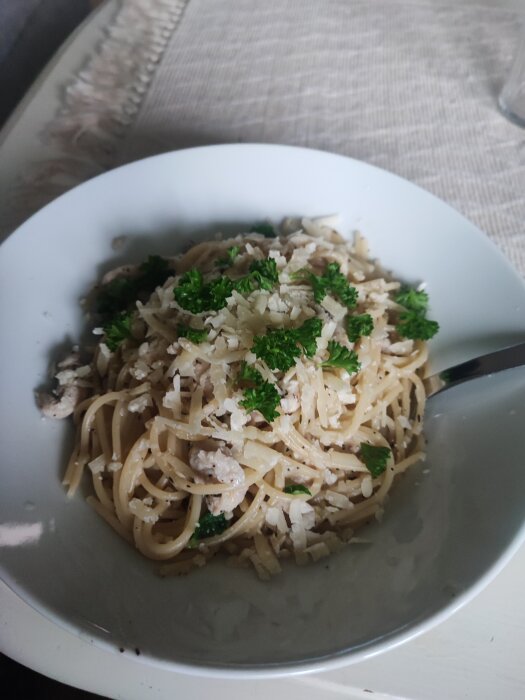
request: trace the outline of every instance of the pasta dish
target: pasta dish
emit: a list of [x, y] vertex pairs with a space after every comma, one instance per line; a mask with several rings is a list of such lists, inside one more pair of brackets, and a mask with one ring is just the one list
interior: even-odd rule
[[248, 233], [198, 244], [171, 260], [152, 256], [144, 264], [113, 269], [94, 291], [94, 339], [92, 348], [78, 349], [58, 364], [54, 395], [39, 395], [43, 414], [57, 419], [72, 415], [76, 428], [75, 444], [63, 480], [72, 496], [87, 473], [92, 494], [87, 498], [97, 513], [121, 536], [148, 558], [161, 561], [162, 574], [181, 574], [203, 565], [221, 550], [233, 565], [253, 566], [263, 580], [281, 571], [281, 561], [292, 557], [299, 565], [325, 557], [352, 541], [359, 525], [382, 516], [384, 502], [397, 476], [423, 457], [422, 420], [426, 396], [422, 379], [428, 352], [427, 343], [439, 326], [427, 318], [428, 295], [423, 288], [407, 288], [386, 274], [369, 256], [366, 241], [358, 234], [350, 244], [334, 228], [334, 220], [285, 221], [278, 233], [268, 224], [256, 226]]

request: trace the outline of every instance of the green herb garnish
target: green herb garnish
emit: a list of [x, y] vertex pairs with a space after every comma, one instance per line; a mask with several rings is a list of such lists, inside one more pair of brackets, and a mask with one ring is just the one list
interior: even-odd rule
[[177, 286], [173, 290], [175, 298], [180, 307], [195, 314], [209, 311], [217, 311], [225, 306], [228, 298], [232, 295], [234, 290], [242, 294], [249, 294], [255, 289], [256, 284], [262, 289], [271, 290], [278, 281], [278, 274], [275, 260], [270, 259], [251, 262], [248, 275], [234, 281], [225, 275], [214, 278], [208, 282], [204, 281], [202, 273], [197, 268], [192, 268], [182, 275]]
[[140, 265], [137, 274], [131, 277], [118, 277], [102, 287], [96, 298], [96, 309], [98, 313], [108, 319], [125, 310], [139, 298], [146, 298], [153, 292], [156, 287], [163, 285], [166, 280], [173, 273], [168, 261], [158, 256], [149, 256], [147, 260]]
[[426, 312], [429, 300], [428, 293], [422, 290], [418, 291], [412, 288], [405, 286], [404, 285], [395, 297], [395, 301], [409, 310], [420, 312]]
[[255, 285], [254, 281], [249, 274], [234, 281], [234, 289], [240, 294], [244, 295], [248, 295], [255, 289]]
[[324, 277], [318, 276], [311, 272], [307, 270], [306, 275], [307, 279], [312, 287], [314, 295], [314, 299], [316, 303], [320, 304], [323, 300], [326, 295], [327, 291], [327, 286], [326, 281]]
[[130, 278], [118, 277], [107, 284], [103, 286], [97, 297], [96, 304], [96, 312], [107, 318], [116, 315], [131, 304], [136, 298], [134, 282]]
[[268, 222], [262, 222], [255, 224], [251, 227], [250, 232], [253, 233], [258, 233], [263, 235], [266, 237], [276, 237], [276, 232], [272, 224]]
[[350, 284], [346, 278], [340, 271], [340, 266], [336, 263], [329, 263], [327, 266], [323, 276], [326, 280], [328, 290], [332, 292], [335, 296], [339, 297], [340, 301], [349, 308], [355, 308], [357, 301], [357, 290], [353, 287]]
[[257, 384], [263, 382], [264, 380], [260, 372], [252, 365], [250, 365], [246, 362], [242, 362], [238, 379], [241, 381], [249, 381], [253, 382]]
[[139, 266], [139, 275], [136, 279], [139, 290], [149, 290], [153, 291], [156, 287], [163, 285], [167, 278], [173, 274], [173, 270], [169, 268], [169, 261], [159, 256], [154, 255], [148, 257], [146, 261]]
[[275, 259], [270, 258], [263, 260], [258, 260], [251, 263], [249, 270], [251, 279], [256, 281], [261, 289], [271, 291], [278, 281], [278, 273]]
[[361, 443], [360, 448], [360, 455], [368, 470], [374, 478], [377, 477], [385, 471], [389, 457], [391, 456], [391, 450], [388, 448], [380, 446], [375, 446], [365, 443]]
[[401, 312], [396, 329], [400, 336], [411, 339], [418, 340], [429, 340], [439, 331], [439, 324], [435, 321], [427, 319], [420, 313], [413, 311]]
[[182, 324], [177, 325], [177, 330], [179, 337], [183, 337], [186, 338], [192, 342], [197, 344], [205, 340], [208, 335], [208, 331], [204, 329], [196, 329]]
[[348, 337], [351, 342], [356, 342], [361, 337], [370, 335], [373, 330], [373, 320], [371, 314], [365, 314], [349, 316], [347, 320], [347, 331]]
[[312, 286], [316, 303], [321, 303], [328, 292], [339, 299], [342, 303], [349, 308], [354, 308], [357, 303], [357, 291], [340, 271], [340, 265], [334, 262], [327, 265], [322, 275], [320, 276], [308, 270], [301, 272]]
[[252, 349], [256, 356], [265, 361], [270, 369], [286, 371], [294, 365], [297, 359], [303, 352], [309, 357], [315, 354], [317, 347], [316, 339], [320, 336], [322, 328], [322, 320], [314, 318], [304, 322], [302, 326], [296, 329], [271, 329], [263, 336], [255, 337]]
[[294, 332], [282, 329], [271, 329], [263, 336], [255, 337], [252, 349], [256, 356], [265, 361], [269, 368], [275, 370], [280, 370], [284, 372], [291, 368], [295, 363], [297, 358], [301, 355], [301, 350], [298, 345], [296, 336]]
[[351, 374], [356, 372], [360, 369], [360, 365], [357, 354], [354, 350], [349, 350], [336, 341], [329, 341], [328, 344], [329, 358], [320, 365], [323, 367], [336, 367], [343, 368]]
[[240, 252], [240, 246], [235, 245], [227, 249], [225, 257], [216, 260], [215, 264], [216, 266], [226, 268], [231, 266]]
[[290, 484], [283, 489], [284, 493], [295, 495], [299, 494], [303, 494], [312, 495], [310, 491], [307, 487], [302, 484]]
[[105, 336], [105, 343], [111, 351], [116, 351], [123, 340], [131, 336], [131, 332], [132, 312], [121, 312], [105, 325], [103, 328]]
[[400, 314], [398, 323], [395, 328], [401, 337], [417, 340], [429, 340], [439, 331], [439, 324], [435, 321], [426, 318], [426, 312], [429, 300], [428, 294], [422, 290], [418, 291], [408, 287], [402, 287], [400, 291], [395, 297], [395, 301], [408, 309]]
[[224, 512], [216, 516], [207, 511], [199, 520], [191, 537], [188, 543], [188, 547], [191, 548], [195, 547], [201, 539], [212, 537], [220, 534], [226, 530], [229, 526], [228, 522], [225, 517]]
[[232, 294], [234, 287], [232, 280], [225, 276], [218, 277], [206, 283], [203, 280], [202, 274], [197, 268], [192, 268], [185, 273], [181, 277], [178, 284], [174, 289], [174, 297], [178, 304], [184, 309], [196, 314], [207, 311], [218, 310], [225, 306], [227, 300]]
[[317, 350], [317, 340], [320, 336], [322, 331], [322, 319], [315, 317], [306, 320], [302, 325], [294, 331], [296, 340], [302, 348], [304, 353], [308, 357], [313, 357]]
[[174, 297], [181, 307], [194, 313], [198, 313], [204, 310], [203, 303], [203, 288], [204, 284], [201, 272], [195, 268], [191, 268], [181, 276], [177, 287], [174, 288]]
[[258, 410], [268, 422], [273, 422], [280, 414], [275, 410], [280, 401], [280, 397], [275, 385], [265, 380], [259, 371], [243, 361], [238, 378], [240, 382], [248, 382], [254, 385], [243, 389], [244, 399], [238, 403], [249, 412], [254, 410]]

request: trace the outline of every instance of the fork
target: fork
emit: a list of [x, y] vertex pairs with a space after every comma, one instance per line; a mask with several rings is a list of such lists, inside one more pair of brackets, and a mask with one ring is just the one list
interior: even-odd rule
[[520, 366], [525, 365], [525, 342], [483, 355], [461, 363], [428, 377], [424, 381], [428, 398], [444, 390], [470, 380]]

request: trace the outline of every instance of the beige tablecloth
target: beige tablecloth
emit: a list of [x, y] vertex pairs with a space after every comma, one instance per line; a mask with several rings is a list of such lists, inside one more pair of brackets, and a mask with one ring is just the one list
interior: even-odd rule
[[69, 87], [64, 107], [43, 138], [55, 139], [63, 155], [39, 168], [18, 190], [16, 201], [41, 203], [63, 189], [111, 166], [163, 151], [202, 144], [243, 141], [297, 144], [348, 155], [393, 171], [443, 198], [486, 231], [525, 275], [525, 131], [505, 120], [497, 110], [496, 96], [510, 64], [517, 39], [518, 17], [513, 11], [434, 0], [176, 0], [127, 0], [122, 6], [98, 54]]

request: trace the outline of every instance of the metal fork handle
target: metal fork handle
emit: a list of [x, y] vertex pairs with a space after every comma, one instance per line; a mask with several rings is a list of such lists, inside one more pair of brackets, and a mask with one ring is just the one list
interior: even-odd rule
[[425, 385], [429, 396], [466, 381], [495, 373], [500, 371], [525, 365], [525, 342], [524, 342], [463, 362], [425, 379]]

